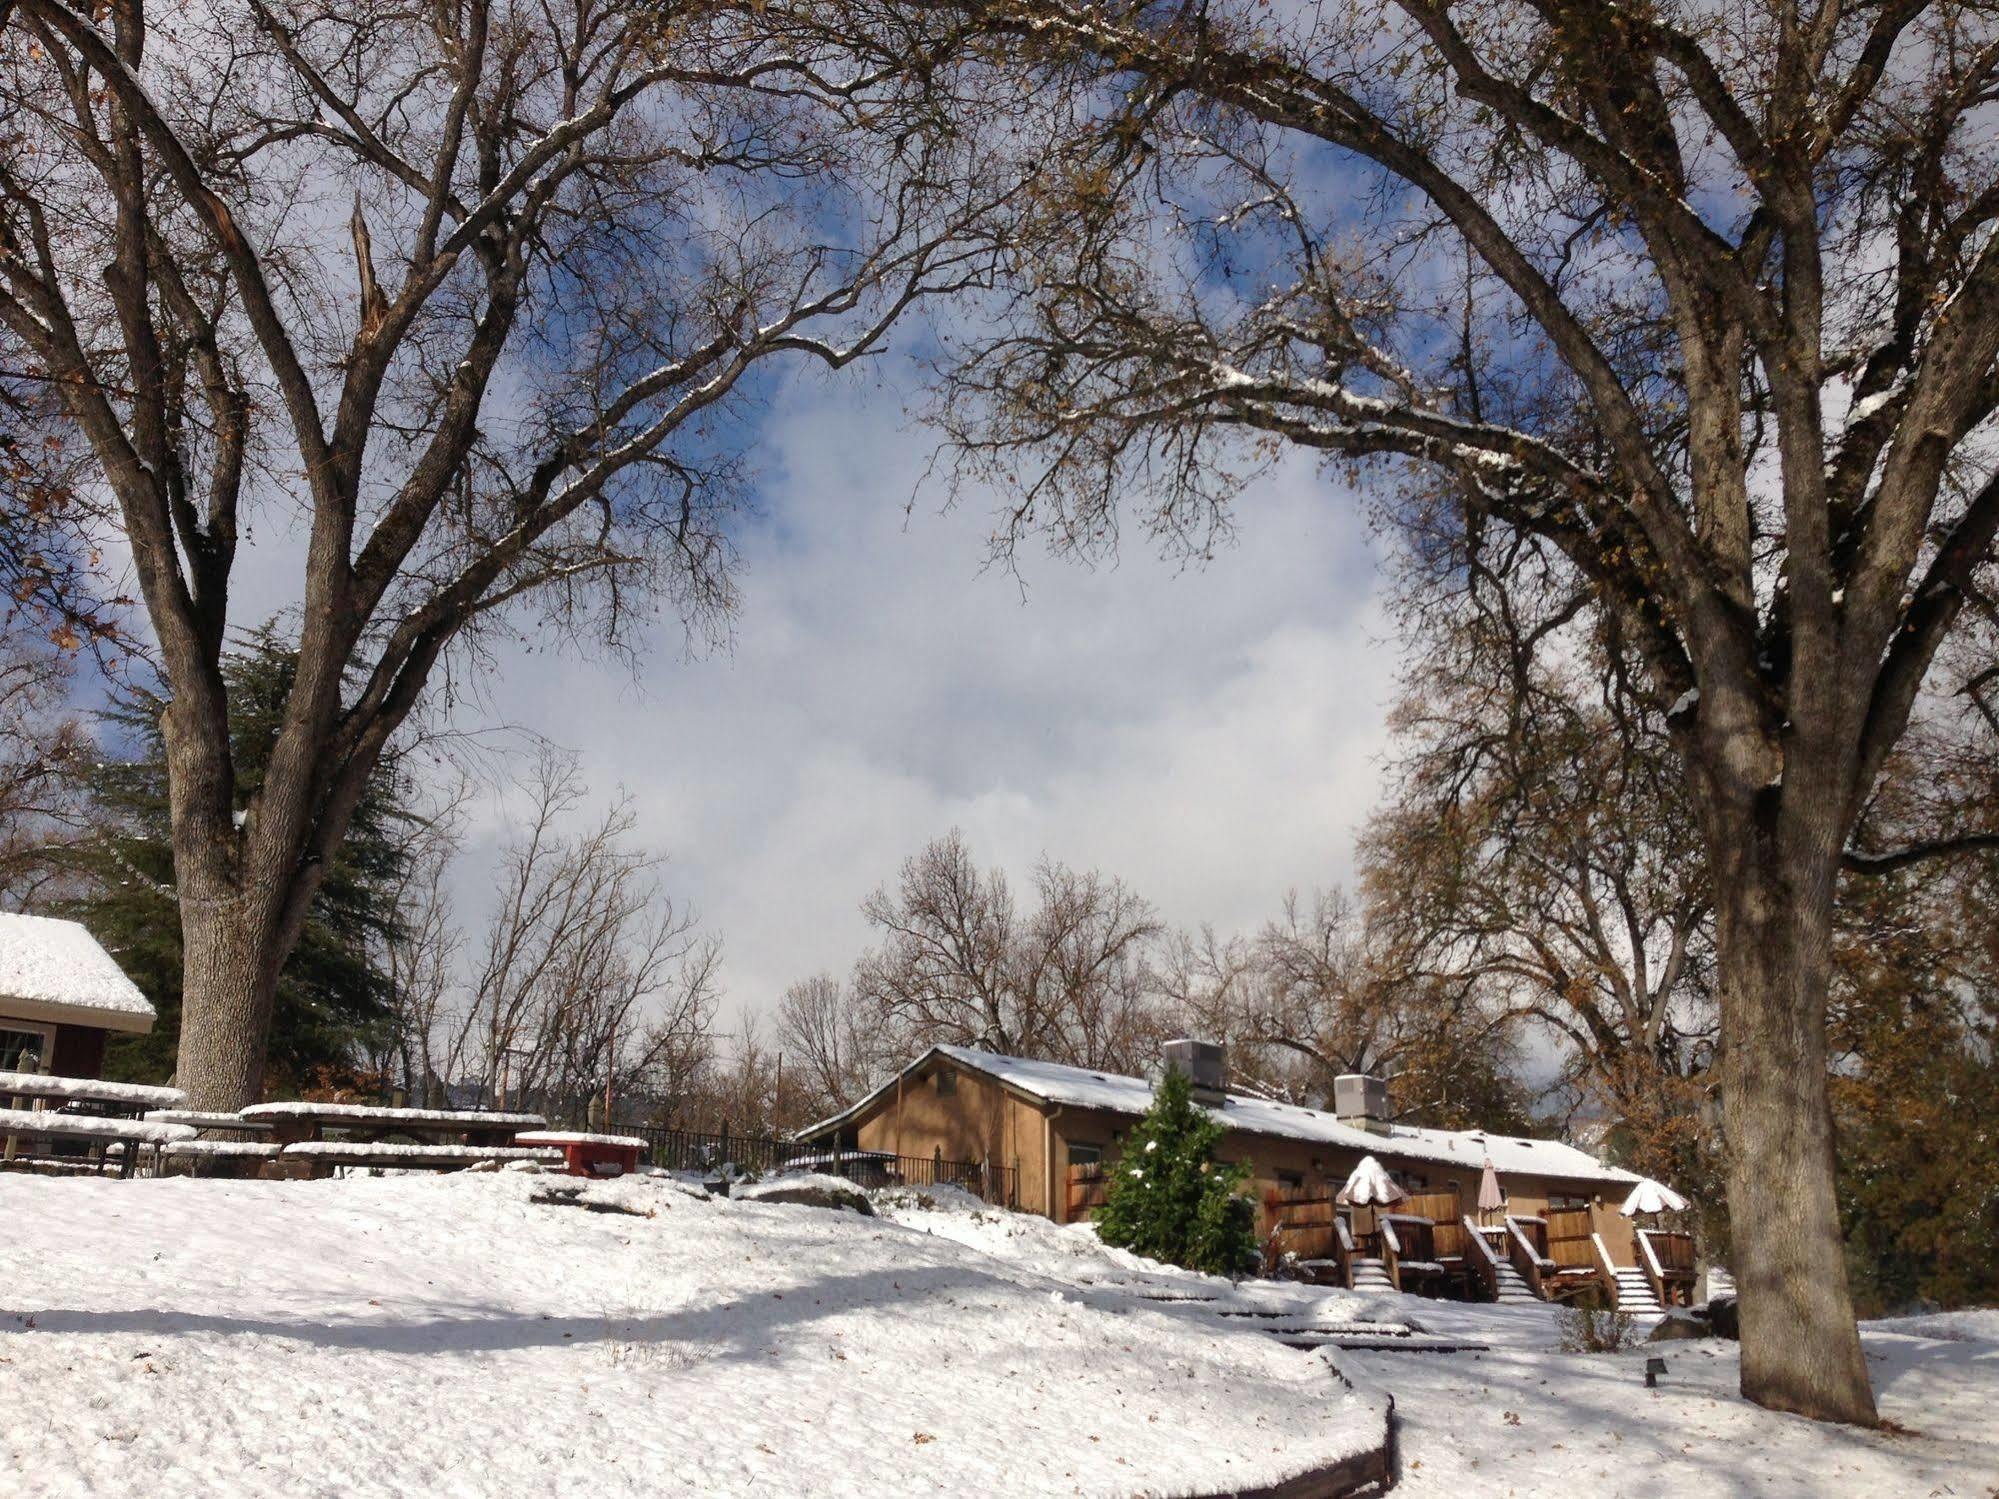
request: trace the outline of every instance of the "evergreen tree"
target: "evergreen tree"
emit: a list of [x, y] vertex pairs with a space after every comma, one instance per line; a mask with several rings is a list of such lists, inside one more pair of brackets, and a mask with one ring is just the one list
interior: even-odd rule
[[1129, 1134], [1122, 1158], [1112, 1169], [1106, 1202], [1094, 1221], [1104, 1242], [1168, 1263], [1203, 1272], [1237, 1276], [1254, 1268], [1257, 1260], [1253, 1203], [1238, 1191], [1249, 1175], [1246, 1165], [1220, 1166], [1212, 1156], [1225, 1128], [1193, 1100], [1189, 1079], [1174, 1069], [1160, 1083], [1151, 1109]]
[[[111, 738], [132, 746], [133, 755], [98, 766], [90, 788], [99, 835], [72, 856], [92, 888], [65, 911], [90, 927], [157, 1009], [160, 1019], [149, 1035], [114, 1038], [106, 1058], [107, 1077], [162, 1082], [174, 1072], [181, 1002], [182, 942], [170, 836], [166, 770], [159, 720], [166, 700], [144, 689], [130, 689], [103, 713]], [[398, 919], [392, 892], [405, 862], [406, 831], [414, 821], [408, 781], [391, 757], [374, 776], [312, 906], [299, 942], [281, 972], [276, 998], [266, 1084], [271, 1092], [297, 1091], [323, 1073], [348, 1071], [389, 1017], [389, 985], [372, 956]], [[240, 809], [260, 784], [295, 674], [295, 653], [268, 623], [224, 657]]]

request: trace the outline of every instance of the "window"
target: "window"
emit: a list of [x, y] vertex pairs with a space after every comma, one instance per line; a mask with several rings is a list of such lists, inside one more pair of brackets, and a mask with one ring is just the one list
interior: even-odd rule
[[1280, 1169], [1275, 1172], [1275, 1177], [1278, 1187], [1285, 1190], [1293, 1190], [1302, 1189], [1304, 1182], [1304, 1176], [1301, 1171]]
[[1068, 1160], [1071, 1165], [1099, 1164], [1102, 1158], [1103, 1150], [1101, 1145], [1092, 1142], [1070, 1141], [1067, 1146]]
[[956, 1094], [958, 1077], [957, 1069], [949, 1067], [941, 1067], [935, 1075], [937, 1093], [942, 1097]]
[[27, 1070], [23, 1063], [29, 1057], [34, 1057], [37, 1070], [47, 1070], [52, 1061], [53, 1033], [43, 1028], [25, 1029], [18, 1022], [8, 1022], [0, 1026], [0, 1070], [11, 1071]]

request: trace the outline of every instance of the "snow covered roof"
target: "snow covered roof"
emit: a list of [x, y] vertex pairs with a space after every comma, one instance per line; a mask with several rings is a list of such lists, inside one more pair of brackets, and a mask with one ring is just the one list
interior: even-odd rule
[[[1499, 1174], [1630, 1185], [1641, 1179], [1635, 1174], [1607, 1165], [1586, 1152], [1552, 1139], [1515, 1137], [1478, 1131], [1449, 1131], [1394, 1124], [1363, 1128], [1320, 1110], [1232, 1093], [1208, 1111], [1232, 1130], [1325, 1145], [1399, 1161], [1450, 1166], [1478, 1174], [1489, 1157]], [[1150, 1107], [1155, 1085], [1146, 1079], [1009, 1056], [945, 1044], [933, 1048], [902, 1071], [905, 1078], [939, 1055], [996, 1079], [1038, 1102], [1139, 1116]], [[850, 1108], [799, 1133], [810, 1139], [857, 1116], [895, 1088], [894, 1077]]]
[[156, 1016], [151, 1003], [84, 926], [74, 921], [0, 912], [0, 1016], [144, 1033], [151, 1030]]

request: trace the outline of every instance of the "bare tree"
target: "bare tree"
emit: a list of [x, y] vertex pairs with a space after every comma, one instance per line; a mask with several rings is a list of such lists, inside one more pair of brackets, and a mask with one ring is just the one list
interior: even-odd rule
[[574, 1114], [609, 1086], [614, 1101], [620, 1081], [672, 1087], [700, 1067], [717, 1000], [719, 947], [699, 933], [694, 916], [677, 910], [657, 884], [658, 858], [628, 845], [636, 821], [629, 800], [617, 799], [600, 816], [570, 831], [587, 793], [573, 757], [544, 749], [527, 780], [527, 813], [498, 858], [497, 900], [473, 966], [469, 1004], [457, 1018], [444, 1049], [448, 1061], [468, 1064], [491, 1094]]
[[[556, 7], [410, 4], [407, 0], [122, 0], [89, 9], [57, 0], [11, 0], [0, 8], [0, 366], [44, 382], [117, 509], [171, 701], [164, 722], [186, 959], [179, 1081], [202, 1108], [235, 1108], [258, 1097], [275, 978], [377, 759], [422, 698], [448, 648], [523, 604], [553, 627], [593, 628], [613, 642], [657, 600], [711, 638], [731, 611], [729, 406], [772, 358], [795, 356], [836, 369], [876, 348], [897, 316], [922, 297], [979, 279], [986, 251], [952, 246], [1006, 189], [957, 136], [906, 128], [926, 100], [921, 68], [866, 55], [867, 39], [790, 33], [763, 4], [705, 0], [674, 8], [597, 0]], [[221, 671], [240, 541], [255, 515], [301, 524], [297, 677], [261, 786], [238, 790]]]
[[1495, 1012], [1528, 1020], [1561, 1048], [1574, 1104], [1587, 1104], [1646, 1134], [1669, 1113], [1699, 1113], [1717, 1051], [1711, 887], [1681, 771], [1661, 720], [1631, 696], [1601, 648], [1572, 636], [1568, 603], [1542, 619], [1523, 616], [1522, 599], [1474, 577], [1450, 607], [1434, 603], [1420, 612], [1417, 637], [1426, 645], [1391, 718], [1399, 746], [1387, 806], [1372, 817], [1362, 843], [1370, 906], [1404, 973], [1481, 987]]
[[[463, 941], [446, 880], [459, 849], [461, 797], [453, 795], [427, 819], [390, 895], [394, 919], [377, 944], [376, 965], [385, 980], [390, 1015], [375, 1053], [368, 1060], [371, 1071], [390, 1079], [426, 1107], [445, 1107], [444, 1085], [457, 1076], [462, 1063], [464, 1029], [451, 1025], [451, 1006]], [[461, 1044], [446, 1049], [455, 1033]]]
[[58, 850], [75, 840], [83, 824], [83, 775], [94, 747], [90, 734], [66, 701], [72, 661], [65, 653], [20, 636], [0, 637], [0, 907], [28, 909], [62, 881], [65, 869]]
[[783, 1053], [770, 1045], [755, 1015], [744, 1015], [704, 1075], [685, 1117], [707, 1129], [737, 1135], [771, 1137], [805, 1121], [797, 1110], [802, 1093], [786, 1098]]
[[864, 1008], [835, 975], [820, 973], [790, 985], [784, 994], [777, 1017], [778, 1042], [794, 1087], [811, 1118], [825, 1117], [858, 1100], [901, 1061], [905, 1046], [877, 1014]]
[[688, 945], [673, 967], [669, 981], [650, 997], [635, 1034], [619, 1045], [613, 1058], [615, 1085], [612, 1110], [616, 1117], [642, 1109], [656, 1117], [670, 1117], [698, 1092], [717, 1059], [715, 1019], [722, 992], [720, 969], [723, 949], [720, 940], [710, 935]]
[[1120, 882], [1043, 860], [1034, 871], [1035, 910], [1022, 916], [1003, 870], [979, 871], [960, 833], [954, 830], [905, 862], [894, 890], [882, 886], [865, 900], [862, 910], [883, 940], [855, 966], [853, 994], [914, 1045], [949, 1043], [1100, 1068], [1135, 1070], [1152, 1054], [1158, 1031], [1145, 968], [1146, 945], [1161, 931], [1151, 907]]
[[1409, 972], [1395, 947], [1382, 937], [1383, 920], [1336, 889], [1316, 891], [1308, 904], [1294, 892], [1285, 897], [1282, 914], [1252, 937], [1218, 939], [1211, 928], [1167, 941], [1156, 963], [1155, 982], [1179, 1028], [1226, 1042], [1232, 1076], [1250, 1092], [1321, 1108], [1331, 1106], [1334, 1080], [1342, 1074], [1370, 1073], [1387, 1079], [1393, 1117], [1435, 1126], [1504, 1128], [1522, 1117], [1524, 1099], [1511, 1071], [1517, 1051], [1508, 1017], [1488, 1004], [1473, 984]]
[[[131, 645], [119, 624], [129, 600], [107, 597], [109, 583], [100, 542], [106, 517], [83, 445], [63, 417], [61, 401], [47, 374], [30, 359], [15, 361], [4, 332], [0, 332], [0, 636], [43, 634], [68, 651], [88, 643], [110, 655]], [[19, 136], [0, 118], [0, 156], [19, 148]]]
[[[1085, 550], [1115, 541], [1119, 503], [1137, 492], [1148, 531], [1200, 552], [1228, 531], [1234, 485], [1260, 452], [1286, 443], [1388, 474], [1383, 513], [1413, 541], [1505, 579], [1556, 574], [1629, 645], [1647, 707], [1668, 724], [1711, 876], [1746, 1396], [1771, 1407], [1871, 1425], [1876, 1418], [1842, 1265], [1827, 1092], [1827, 1005], [1835, 889], [1863, 808], [1968, 603], [1989, 599], [1999, 493], [1992, 452], [1999, 395], [1999, 163], [1988, 124], [1999, 73], [1999, 19], [1985, 0], [1621, 5], [1393, 0], [1279, 12], [1248, 0], [1152, 5], [1035, 0], [928, 0], [944, 26], [985, 25], [1044, 93], [1064, 87], [1075, 119], [1045, 177], [1051, 197], [1012, 319], [966, 359], [940, 413], [977, 472], [986, 457], [1019, 483], [1001, 547], [1037, 529]], [[1959, 846], [1955, 836], [1873, 857], [1910, 858]]]

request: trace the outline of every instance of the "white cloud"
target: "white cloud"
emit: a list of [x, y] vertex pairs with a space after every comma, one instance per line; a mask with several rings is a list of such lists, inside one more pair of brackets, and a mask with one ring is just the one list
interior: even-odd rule
[[991, 518], [974, 498], [945, 515], [928, 491], [903, 515], [932, 441], [875, 388], [810, 381], [783, 393], [764, 422], [762, 519], [744, 535], [744, 608], [731, 655], [686, 662], [665, 630], [637, 685], [622, 666], [509, 650], [487, 681], [487, 710], [578, 750], [600, 795], [622, 785], [637, 799], [644, 838], [670, 856], [666, 882], [725, 937], [732, 999], [765, 1010], [791, 980], [822, 967], [843, 973], [868, 938], [857, 905], [928, 838], [960, 825], [980, 858], [1021, 874], [1040, 853], [1124, 877], [1176, 923], [1248, 927], [1275, 913], [1284, 890], [1348, 877], [1353, 833], [1373, 800], [1394, 658], [1377, 607], [1365, 528], [1350, 497], [1303, 461], [1286, 466], [1244, 498], [1240, 543], [1202, 570], [1185, 570], [1130, 543], [1117, 566], [1092, 570], [1050, 558], [1027, 558], [1026, 583], [980, 567]]

